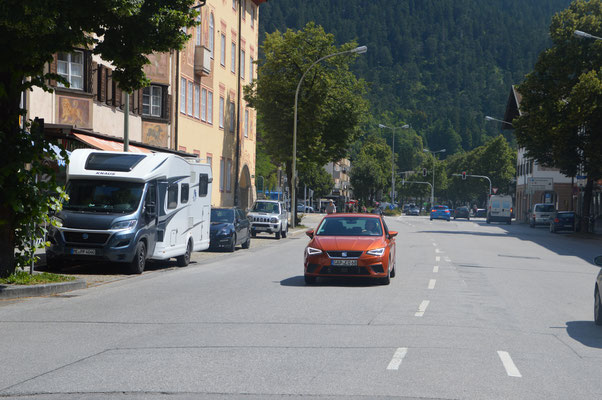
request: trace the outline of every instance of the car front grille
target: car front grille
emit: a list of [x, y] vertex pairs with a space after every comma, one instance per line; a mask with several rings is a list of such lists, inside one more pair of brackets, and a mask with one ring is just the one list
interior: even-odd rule
[[323, 266], [320, 271], [321, 274], [344, 275], [370, 275], [369, 270], [365, 267], [356, 267], [334, 266]]
[[327, 253], [330, 258], [357, 258], [361, 256], [362, 252], [363, 251], [328, 251]]
[[266, 217], [257, 216], [253, 217], [253, 222], [260, 222], [269, 223], [271, 219], [271, 217]]
[[67, 231], [69, 232], [64, 232], [65, 241], [70, 243], [87, 244], [102, 244], [106, 243], [110, 235], [109, 233], [99, 233], [77, 232], [71, 232]]

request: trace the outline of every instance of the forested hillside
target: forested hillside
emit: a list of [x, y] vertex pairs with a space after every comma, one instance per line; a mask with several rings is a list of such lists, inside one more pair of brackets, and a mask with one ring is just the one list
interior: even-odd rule
[[370, 99], [375, 122], [387, 116], [390, 120], [409, 122], [430, 148], [448, 148], [447, 156], [461, 150], [469, 150], [484, 143], [488, 136], [496, 136], [499, 132], [499, 125], [484, 121], [484, 115], [502, 116], [511, 85], [519, 83], [532, 68], [539, 52], [549, 45], [548, 31], [551, 15], [569, 6], [570, 0], [341, 0], [271, 0], [262, 5], [260, 11], [260, 42], [266, 32], [302, 28], [308, 21], [314, 21], [335, 35], [338, 44], [356, 39], [359, 45], [368, 45], [368, 53], [358, 58], [354, 66], [357, 74], [371, 83]]

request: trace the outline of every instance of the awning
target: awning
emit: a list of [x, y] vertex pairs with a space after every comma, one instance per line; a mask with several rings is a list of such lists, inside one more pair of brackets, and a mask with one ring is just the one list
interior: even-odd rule
[[[95, 148], [100, 150], [111, 151], [123, 151], [123, 143], [121, 142], [103, 139], [79, 133], [73, 132], [77, 139]], [[152, 153], [152, 151], [141, 147], [136, 146], [129, 144], [129, 152], [136, 153]]]

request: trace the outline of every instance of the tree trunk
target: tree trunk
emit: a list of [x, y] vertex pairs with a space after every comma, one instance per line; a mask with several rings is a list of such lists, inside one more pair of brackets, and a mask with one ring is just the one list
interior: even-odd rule
[[581, 227], [580, 231], [584, 233], [589, 232], [590, 226], [590, 211], [592, 198], [593, 186], [593, 179], [588, 178], [585, 188], [583, 200], [583, 204], [581, 220]]

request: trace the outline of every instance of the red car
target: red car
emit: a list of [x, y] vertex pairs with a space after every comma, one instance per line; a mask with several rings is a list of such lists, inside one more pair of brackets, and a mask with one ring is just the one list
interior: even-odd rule
[[304, 265], [304, 276], [306, 284], [311, 284], [315, 282], [317, 277], [356, 277], [373, 278], [386, 285], [390, 283], [390, 278], [395, 276], [395, 239], [397, 232], [389, 231], [384, 220], [380, 215], [368, 214], [331, 214], [324, 217], [316, 230], [310, 230], [305, 233], [311, 238], [305, 250]]

